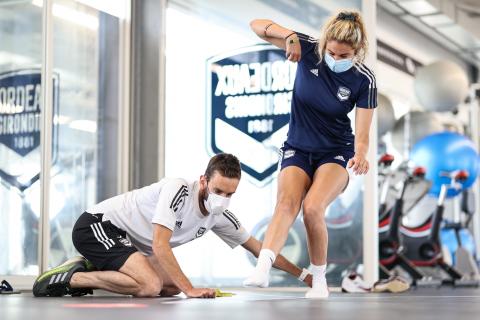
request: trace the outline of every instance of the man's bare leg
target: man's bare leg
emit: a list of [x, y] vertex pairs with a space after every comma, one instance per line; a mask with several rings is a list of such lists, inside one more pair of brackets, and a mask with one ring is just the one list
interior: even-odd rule
[[163, 281], [152, 267], [147, 258], [140, 253], [136, 252], [130, 256], [122, 267], [117, 271], [103, 271], [81, 272], [74, 273], [70, 282], [71, 288], [87, 288], [102, 289], [116, 293], [132, 295], [138, 297], [154, 297], [158, 295], [162, 289]]

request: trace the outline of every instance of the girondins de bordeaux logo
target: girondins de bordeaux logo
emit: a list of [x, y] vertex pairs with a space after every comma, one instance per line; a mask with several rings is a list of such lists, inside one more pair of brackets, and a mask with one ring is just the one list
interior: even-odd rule
[[[40, 147], [41, 81], [41, 71], [37, 69], [11, 71], [0, 74], [0, 178], [21, 191], [29, 187], [39, 178], [40, 168]], [[53, 108], [54, 114], [58, 114], [58, 75], [54, 74], [53, 93]], [[53, 136], [52, 161], [55, 162], [57, 152], [57, 134], [56, 125], [54, 125]]]
[[207, 63], [207, 148], [211, 154], [225, 152], [234, 154], [240, 159], [243, 171], [253, 178], [255, 182], [264, 185], [270, 181], [277, 168], [278, 160], [278, 150], [286, 138], [291, 106], [292, 92], [297, 65], [286, 60], [284, 51], [270, 45], [255, 45], [210, 58]]

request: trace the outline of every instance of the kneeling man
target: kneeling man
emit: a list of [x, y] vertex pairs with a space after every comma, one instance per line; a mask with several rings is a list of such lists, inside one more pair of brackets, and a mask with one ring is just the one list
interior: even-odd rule
[[[241, 245], [257, 257], [261, 249], [261, 242], [254, 238], [246, 231], [233, 213], [227, 209], [230, 199], [237, 189], [241, 175], [240, 163], [236, 157], [230, 154], [219, 154], [211, 158], [205, 172], [198, 181], [190, 182], [180, 178], [165, 178], [156, 183], [106, 200], [90, 208], [79, 217], [73, 229], [72, 238], [74, 246], [84, 256], [69, 261], [39, 276], [35, 282], [33, 292], [35, 296], [60, 296], [67, 295], [78, 296], [91, 293], [93, 289], [102, 289], [117, 293], [132, 295], [137, 297], [170, 296], [183, 292], [187, 297], [198, 298], [215, 298], [215, 289], [194, 287], [182, 271], [171, 249], [194, 240], [211, 230], [232, 248]], [[285, 271], [311, 286], [311, 276], [306, 269], [301, 269], [279, 255], [274, 262], [274, 267]]]

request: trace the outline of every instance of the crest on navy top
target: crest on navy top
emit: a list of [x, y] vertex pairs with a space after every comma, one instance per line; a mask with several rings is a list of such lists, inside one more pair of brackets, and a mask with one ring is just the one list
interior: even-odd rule
[[253, 182], [262, 185], [268, 183], [277, 169], [278, 157], [278, 149], [286, 138], [290, 116], [292, 92], [297, 65], [286, 60], [284, 51], [270, 45], [255, 45], [210, 58], [207, 62], [207, 148], [210, 154], [217, 154], [223, 152], [235, 154], [241, 161], [243, 171], [253, 178]]
[[347, 88], [343, 86], [338, 87], [337, 96], [338, 97], [340, 101], [345, 101], [349, 99], [351, 93], [350, 89]]
[[[42, 90], [40, 69], [23, 69], [0, 74], [0, 179], [21, 191], [28, 188], [39, 179], [40, 171], [40, 160], [41, 96]], [[59, 79], [58, 74], [53, 74], [53, 110], [54, 120], [52, 137], [53, 141], [52, 152], [52, 163], [56, 163], [58, 146], [58, 120], [58, 97]]]

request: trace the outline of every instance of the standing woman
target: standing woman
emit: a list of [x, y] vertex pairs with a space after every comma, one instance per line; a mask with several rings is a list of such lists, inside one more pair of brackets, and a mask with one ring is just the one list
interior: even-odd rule
[[[366, 159], [369, 142], [369, 131], [374, 109], [377, 105], [375, 77], [372, 71], [363, 64], [367, 52], [368, 42], [364, 24], [359, 12], [343, 11], [327, 20], [319, 40], [309, 36], [287, 29], [270, 20], [253, 20], [250, 24], [254, 32], [261, 38], [286, 51], [287, 59], [298, 64], [293, 92], [288, 137], [281, 150], [281, 170], [278, 177], [277, 200], [274, 215], [266, 233], [262, 248], [254, 271], [244, 282], [244, 286], [259, 287], [267, 287], [269, 282], [269, 273], [272, 265], [285, 243], [289, 230], [303, 204], [303, 214], [308, 240], [308, 247], [313, 277], [313, 287], [306, 293], [306, 298], [327, 298], [329, 293], [325, 276], [327, 258], [328, 238], [325, 216], [326, 207], [348, 186], [349, 177], [346, 167], [353, 168], [353, 172], [358, 175], [367, 174], [370, 165]], [[354, 107], [356, 112], [354, 137], [350, 121], [347, 115]]]

